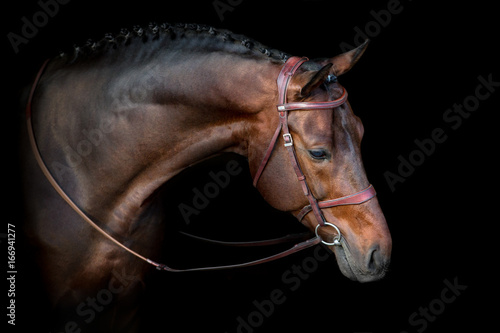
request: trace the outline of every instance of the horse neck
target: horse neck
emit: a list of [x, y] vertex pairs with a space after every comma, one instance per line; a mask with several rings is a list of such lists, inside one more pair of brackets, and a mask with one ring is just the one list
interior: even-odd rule
[[[128, 73], [125, 71], [111, 87], [112, 95], [119, 97], [112, 99], [110, 115], [116, 120], [125, 117], [132, 119], [138, 132], [144, 131], [146, 135], [136, 135], [134, 143], [161, 153], [162, 158], [166, 158], [176, 173], [188, 166], [222, 152], [235, 152], [246, 157], [248, 142], [248, 131], [252, 124], [252, 119], [260, 117], [261, 112], [273, 107], [276, 99], [275, 79], [281, 66], [269, 61], [219, 53], [196, 54], [189, 53], [182, 55], [175, 53], [159, 58]], [[124, 131], [128, 137], [131, 132]], [[178, 155], [180, 160], [175, 163]]]
[[[80, 77], [74, 80], [86, 95], [78, 98], [69, 90], [57, 92], [58, 96], [63, 96], [58, 111], [63, 112], [63, 108], [78, 111], [59, 123], [60, 137], [67, 141], [57, 143], [65, 156], [59, 156], [59, 160], [75, 161], [75, 153], [79, 154], [79, 162], [71, 166], [69, 172], [71, 187], [78, 189], [74, 196], [77, 203], [102, 221], [110, 221], [112, 227], [130, 228], [130, 223], [148, 208], [145, 204], [160, 186], [173, 176], [189, 166], [223, 152], [235, 152], [246, 157], [248, 142], [248, 132], [253, 119], [275, 103], [275, 79], [280, 67], [271, 62], [212, 53], [203, 55], [165, 56], [135, 67], [111, 66], [101, 71], [97, 69], [80, 72]], [[54, 85], [55, 89], [65, 89], [63, 83], [67, 81]], [[79, 152], [86, 148], [85, 155]]]

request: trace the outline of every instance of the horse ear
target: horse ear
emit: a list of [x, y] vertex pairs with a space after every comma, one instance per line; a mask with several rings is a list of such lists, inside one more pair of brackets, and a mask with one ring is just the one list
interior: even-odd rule
[[300, 97], [304, 98], [310, 95], [311, 92], [324, 82], [330, 73], [331, 69], [333, 65], [332, 63], [328, 63], [322, 68], [318, 71], [314, 73], [310, 79], [302, 88], [300, 92]]
[[331, 73], [336, 76], [339, 76], [349, 71], [356, 63], [361, 57], [365, 51], [369, 42], [369, 38], [362, 43], [362, 44], [355, 48], [351, 50], [336, 56], [332, 58], [316, 60], [317, 64], [323, 65], [328, 63], [332, 63], [333, 67]]

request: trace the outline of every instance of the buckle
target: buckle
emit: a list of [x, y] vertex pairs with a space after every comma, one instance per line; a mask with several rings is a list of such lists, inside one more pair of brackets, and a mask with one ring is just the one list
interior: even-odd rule
[[284, 135], [283, 133], [283, 138], [285, 142], [284, 146], [286, 147], [293, 146], [293, 141], [292, 137], [290, 133], [285, 133]]

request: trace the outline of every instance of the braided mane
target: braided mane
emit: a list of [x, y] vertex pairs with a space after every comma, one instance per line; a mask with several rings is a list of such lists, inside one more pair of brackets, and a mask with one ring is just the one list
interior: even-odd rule
[[228, 30], [216, 29], [210, 26], [197, 24], [175, 24], [163, 23], [159, 25], [155, 23], [149, 23], [147, 27], [133, 26], [132, 30], [126, 29], [121, 29], [118, 34], [106, 33], [103, 38], [97, 41], [90, 39], [83, 45], [74, 45], [72, 51], [68, 52], [60, 52], [59, 57], [66, 60], [70, 64], [83, 60], [103, 55], [110, 50], [124, 48], [136, 41], [142, 41], [143, 45], [167, 40], [208, 37], [218, 40], [223, 47], [233, 50], [239, 48], [240, 52], [244, 52], [259, 56], [266, 57], [284, 63], [291, 56], [279, 50], [271, 49], [254, 40], [242, 35], [234, 34]]

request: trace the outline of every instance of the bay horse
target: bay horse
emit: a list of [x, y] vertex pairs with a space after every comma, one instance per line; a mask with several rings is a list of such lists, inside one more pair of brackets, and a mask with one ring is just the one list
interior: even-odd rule
[[[340, 271], [349, 279], [365, 282], [383, 278], [391, 256], [391, 237], [383, 214], [362, 165], [360, 146], [364, 129], [360, 120], [353, 112], [347, 99], [347, 92], [336, 79], [351, 69], [365, 51], [367, 43], [336, 57], [312, 60], [292, 56], [231, 32], [195, 24], [152, 24], [146, 27], [135, 27], [84, 45], [50, 59], [38, 74], [28, 98], [27, 120], [22, 150], [26, 213], [25, 231], [35, 249], [43, 280], [52, 304], [58, 310], [68, 309], [93, 322], [92, 311], [79, 305], [91, 294], [105, 300], [112, 291], [120, 290], [115, 312], [106, 324], [117, 331], [135, 328], [135, 301], [143, 290], [145, 277], [156, 269], [177, 271], [158, 262], [162, 247], [164, 224], [168, 214], [162, 207], [156, 191], [174, 176], [193, 165], [223, 153], [236, 153], [246, 158], [257, 189], [272, 207], [293, 214], [317, 236], [299, 245], [299, 249], [323, 242], [335, 254]], [[297, 252], [297, 246], [285, 253]]]

